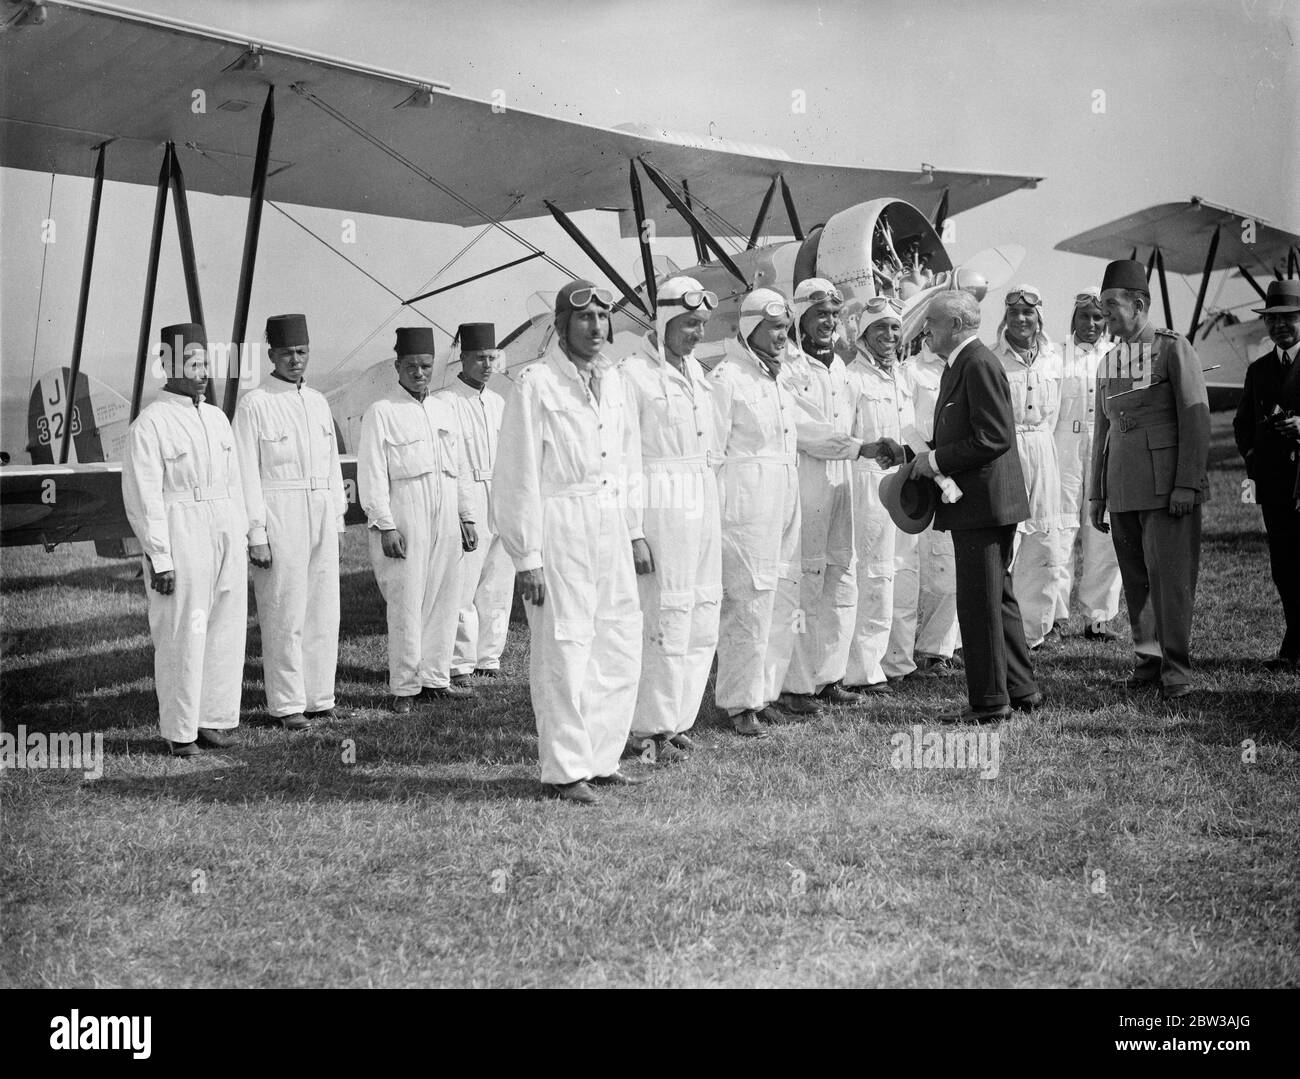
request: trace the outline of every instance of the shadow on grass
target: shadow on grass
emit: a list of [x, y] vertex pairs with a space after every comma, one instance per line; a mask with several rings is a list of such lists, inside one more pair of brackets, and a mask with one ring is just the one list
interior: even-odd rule
[[18, 595], [50, 588], [63, 589], [82, 589], [114, 593], [142, 594], [143, 587], [138, 563], [133, 562], [122, 564], [104, 564], [69, 570], [60, 574], [37, 574], [29, 576], [6, 576], [0, 579], [0, 595]]

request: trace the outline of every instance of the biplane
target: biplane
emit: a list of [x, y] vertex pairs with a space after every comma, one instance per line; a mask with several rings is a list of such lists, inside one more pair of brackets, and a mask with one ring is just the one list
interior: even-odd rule
[[[1277, 228], [1259, 218], [1194, 196], [1187, 202], [1154, 205], [1057, 243], [1056, 250], [1112, 260], [1145, 259], [1148, 282], [1154, 273], [1159, 289], [1165, 326], [1175, 330], [1168, 275], [1192, 276], [1199, 273], [1201, 278], [1187, 333], [1205, 366], [1219, 365], [1205, 378], [1212, 409], [1234, 408], [1240, 397], [1248, 364], [1269, 347], [1262, 318], [1240, 316], [1237, 311], [1252, 306], [1255, 300], [1225, 308], [1218, 303], [1229, 280], [1241, 279], [1263, 300], [1268, 279], [1300, 276], [1300, 235]], [[1212, 297], [1209, 291], [1216, 275], [1218, 280]]]
[[[615, 327], [623, 336], [649, 325], [658, 280], [677, 267], [655, 261], [650, 236], [690, 238], [699, 264], [684, 269], [723, 297], [709, 328], [712, 343], [735, 330], [740, 298], [752, 288], [773, 284], [789, 292], [796, 281], [814, 274], [834, 280], [849, 297], [910, 293], [957, 277], [940, 237], [947, 217], [1040, 182], [1040, 177], [921, 168], [907, 171], [796, 161], [779, 150], [635, 125], [604, 129], [453, 94], [448, 85], [100, 2], [5, 0], [0, 7], [0, 167], [93, 178], [72, 354], [57, 358], [29, 389], [29, 463], [0, 466], [0, 546], [94, 540], [101, 554], [122, 554], [130, 533], [121, 504], [119, 455], [126, 428], [142, 407], [153, 346], [155, 294], [168, 205], [172, 206], [191, 320], [205, 324], [210, 343], [231, 326], [226, 374], [211, 381], [208, 398], [232, 416], [240, 390], [263, 207], [282, 203], [497, 230], [519, 244], [519, 257], [436, 289], [438, 293], [537, 259], [557, 270], [557, 283], [574, 276], [558, 256], [522, 236], [510, 223], [545, 216], [605, 274], [620, 296]], [[105, 371], [83, 371], [83, 345], [105, 181], [151, 186], [156, 192], [129, 397], [108, 389]], [[205, 312], [187, 197], [195, 192], [246, 198], [247, 216], [233, 312]], [[375, 379], [351, 372], [331, 394], [349, 494], [349, 523], [362, 522], [349, 446]], [[617, 213], [622, 238], [638, 240], [640, 273], [627, 280], [573, 220], [590, 209]], [[548, 321], [544, 298], [503, 344], [510, 363], [526, 362], [544, 347]], [[971, 270], [1004, 279], [1006, 248]], [[405, 299], [415, 318], [426, 295]]]

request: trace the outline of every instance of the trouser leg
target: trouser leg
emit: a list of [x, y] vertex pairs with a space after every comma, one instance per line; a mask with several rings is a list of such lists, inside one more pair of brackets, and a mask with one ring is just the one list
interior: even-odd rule
[[1282, 503], [1262, 505], [1269, 546], [1272, 578], [1280, 598], [1285, 624], [1285, 631], [1278, 655], [1293, 660], [1300, 659], [1300, 512], [1294, 508], [1294, 504]]
[[1134, 677], [1153, 682], [1160, 680], [1161, 652], [1156, 634], [1155, 617], [1150, 595], [1151, 588], [1144, 548], [1143, 532], [1144, 514], [1138, 511], [1110, 512], [1111, 534], [1128, 610], [1135, 657]]
[[207, 616], [204, 650], [199, 727], [232, 729], [238, 725], [242, 692], [244, 662], [246, 649], [248, 577], [246, 536], [223, 532], [213, 536], [217, 558]]
[[315, 534], [307, 575], [308, 598], [303, 625], [303, 682], [305, 710], [309, 712], [328, 711], [336, 706], [335, 688], [340, 620], [339, 537], [336, 519], [327, 498], [322, 498], [313, 519]]
[[888, 645], [882, 666], [885, 676], [896, 679], [904, 677], [917, 669], [914, 658], [917, 624], [917, 611], [919, 596], [919, 577], [918, 566], [919, 550], [918, 537], [895, 529], [894, 574], [891, 623]]
[[499, 535], [492, 535], [485, 564], [474, 600], [478, 621], [478, 653], [475, 669], [499, 670], [501, 657], [506, 643], [513, 595], [514, 567]]
[[462, 553], [460, 570], [461, 576], [460, 605], [458, 610], [451, 671], [452, 675], [467, 675], [473, 672], [477, 659], [481, 629], [479, 612], [475, 601], [489, 553], [491, 538], [484, 533], [476, 550]]
[[764, 663], [772, 627], [776, 590], [729, 585], [724, 590], [721, 604], [719, 641], [717, 651], [718, 665], [715, 686], [715, 702], [718, 708], [732, 714], [751, 709], [760, 709], [770, 701], [764, 697]]
[[1150, 602], [1161, 659], [1160, 678], [1166, 688], [1187, 684], [1190, 680], [1190, 642], [1199, 560], [1201, 521], [1201, 507], [1197, 504], [1190, 513], [1180, 517], [1174, 517], [1165, 510], [1145, 511], [1143, 515], [1143, 551], [1149, 575]]

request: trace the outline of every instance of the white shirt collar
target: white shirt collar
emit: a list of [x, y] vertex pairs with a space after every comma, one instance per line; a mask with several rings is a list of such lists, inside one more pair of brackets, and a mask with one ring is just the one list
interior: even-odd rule
[[964, 340], [955, 348], [948, 355], [945, 360], [946, 366], [951, 367], [958, 354], [971, 343], [978, 340], [978, 334], [973, 334]]
[[1296, 342], [1298, 343], [1285, 351], [1278, 346], [1274, 346], [1277, 352], [1285, 359], [1292, 363], [1296, 362], [1298, 353], [1300, 355], [1300, 342]]

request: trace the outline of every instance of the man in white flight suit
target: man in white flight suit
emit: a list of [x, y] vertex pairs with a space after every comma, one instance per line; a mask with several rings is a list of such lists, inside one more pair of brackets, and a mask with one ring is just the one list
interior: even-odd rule
[[150, 629], [155, 649], [155, 679], [161, 732], [176, 756], [196, 756], [200, 742], [217, 747], [231, 746], [239, 720], [247, 620], [247, 524], [238, 459], [230, 426], [223, 412], [202, 400], [208, 381], [205, 331], [198, 323], [166, 326], [161, 333], [161, 358], [168, 381], [157, 399], [142, 410], [130, 427], [122, 463], [123, 500], [127, 518], [143, 550], [142, 560], [148, 591]]
[[[899, 561], [916, 559], [914, 548], [900, 544], [900, 531], [880, 499], [881, 481], [897, 467], [882, 468], [872, 456], [862, 456], [854, 463], [853, 484], [859, 599], [848, 665], [847, 684], [860, 692], [891, 693], [888, 676], [901, 677], [913, 669], [912, 654], [915, 631], [916, 587], [896, 598], [896, 577]], [[857, 355], [847, 370], [856, 395], [853, 434], [868, 444], [872, 454], [878, 441], [888, 438], [900, 443], [914, 422], [910, 382], [897, 357], [902, 335], [901, 308], [891, 297], [877, 297], [868, 301], [857, 319]]]
[[994, 352], [1001, 362], [1010, 384], [1018, 449], [1030, 503], [1030, 517], [1018, 526], [1012, 568], [1013, 589], [1020, 607], [1026, 642], [1031, 650], [1041, 647], [1048, 636], [1060, 636], [1055, 622], [1055, 583], [1063, 571], [1059, 531], [1062, 523], [1060, 474], [1056, 454], [1055, 431], [1060, 408], [1062, 369], [1061, 356], [1043, 330], [1041, 291], [1031, 285], [1022, 285], [1009, 291], [1005, 299], [1005, 311]]
[[756, 289], [742, 300], [738, 336], [726, 339], [724, 359], [710, 372], [720, 454], [718, 476], [721, 522], [723, 595], [715, 695], [716, 707], [726, 712], [736, 733], [749, 737], [767, 737], [759, 712], [769, 723], [784, 722], [775, 707], [792, 652], [801, 565], [801, 519], [796, 451], [798, 406], [781, 376], [793, 314], [784, 296], [773, 289]]
[[1109, 536], [1089, 525], [1089, 482], [1093, 431], [1097, 404], [1097, 372], [1104, 358], [1116, 343], [1104, 337], [1105, 324], [1098, 287], [1093, 286], [1076, 295], [1070, 335], [1064, 350], [1061, 404], [1055, 435], [1061, 479], [1062, 517], [1059, 560], [1061, 572], [1055, 583], [1055, 619], [1059, 622], [1069, 619], [1071, 591], [1076, 567], [1075, 536], [1081, 540], [1078, 600], [1085, 613], [1084, 638], [1109, 642], [1118, 638], [1108, 623], [1118, 615], [1121, 578], [1114, 545]]
[[612, 293], [582, 279], [566, 284], [556, 296], [554, 342], [545, 357], [521, 371], [506, 402], [494, 483], [496, 522], [513, 563], [531, 630], [530, 689], [537, 728], [542, 785], [547, 795], [582, 805], [600, 801], [591, 785], [638, 783], [618, 770], [635, 709], [642, 648], [642, 622], [636, 578], [638, 568], [654, 564], [640, 524], [641, 440], [635, 409], [626, 392], [623, 376], [601, 352], [612, 335]]
[[[957, 615], [955, 561], [951, 532], [935, 530], [932, 524], [916, 536], [918, 584], [917, 625], [914, 653], [918, 676], [936, 677], [955, 673], [954, 655], [961, 641]], [[903, 365], [911, 390], [916, 429], [924, 442], [929, 444], [934, 436], [935, 408], [939, 393], [939, 384], [947, 363], [925, 347]]]
[[471, 512], [478, 531], [478, 546], [462, 554], [462, 589], [451, 671], [453, 685], [470, 686], [472, 675], [487, 678], [498, 677], [509, 624], [514, 576], [512, 564], [498, 533], [494, 511], [493, 479], [505, 398], [486, 385], [499, 355], [493, 323], [465, 323], [458, 328], [460, 370], [455, 381], [437, 394], [457, 412], [472, 484]]
[[233, 423], [249, 525], [248, 541], [261, 635], [264, 679], [269, 714], [291, 731], [309, 729], [313, 718], [326, 718], [334, 708], [339, 625], [339, 539], [347, 509], [333, 418], [324, 396], [304, 383], [311, 352], [305, 315], [284, 314], [267, 319], [266, 338], [273, 370], [269, 380], [241, 397]]
[[681, 276], [666, 280], [657, 290], [654, 328], [643, 336], [639, 351], [624, 359], [619, 368], [638, 416], [644, 483], [644, 532], [654, 566], [637, 577], [644, 623], [641, 670], [629, 747], [642, 755], [651, 742], [650, 759], [662, 765], [682, 761], [698, 746], [689, 735], [700, 707], [717, 645], [721, 596], [721, 547], [717, 485], [708, 457], [716, 451], [712, 397], [705, 373], [693, 354], [719, 298], [693, 278]]
[[863, 451], [862, 443], [850, 434], [854, 418], [853, 386], [835, 346], [843, 297], [837, 288], [827, 279], [809, 278], [795, 287], [790, 357], [781, 375], [796, 395], [801, 527], [800, 619], [796, 622], [792, 653], [778, 708], [795, 714], [814, 715], [820, 712], [817, 698], [836, 705], [857, 702], [861, 697], [843, 686], [858, 606], [858, 589], [854, 545], [854, 510], [851, 461]]
[[391, 711], [409, 715], [417, 695], [457, 699], [473, 697], [472, 689], [450, 685], [450, 671], [461, 593], [461, 552], [477, 547], [472, 485], [457, 416], [449, 404], [429, 392], [434, 367], [434, 340], [430, 327], [398, 328], [395, 346], [398, 387], [372, 404], [364, 414], [358, 446], [358, 482], [360, 502], [368, 518], [371, 563], [387, 609]]

